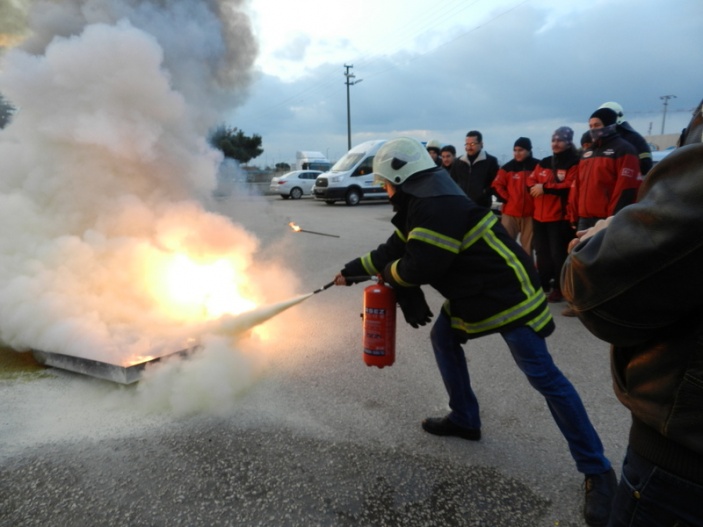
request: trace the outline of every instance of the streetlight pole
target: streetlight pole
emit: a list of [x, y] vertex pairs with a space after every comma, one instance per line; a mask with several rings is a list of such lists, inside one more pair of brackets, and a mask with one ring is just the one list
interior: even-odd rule
[[351, 131], [350, 108], [350, 86], [356, 84], [360, 83], [363, 79], [353, 80], [356, 76], [352, 73], [350, 73], [350, 69], [354, 66], [345, 64], [344, 66], [346, 70], [344, 74], [346, 78], [345, 85], [346, 83], [347, 109], [347, 122], [348, 144], [348, 150], [351, 150]]
[[667, 108], [669, 99], [676, 98], [676, 96], [674, 95], [667, 95], [663, 96], [660, 96], [660, 99], [664, 101], [663, 104], [664, 108], [663, 109], [663, 117], [662, 122], [661, 135], [664, 135], [665, 120], [666, 118]]

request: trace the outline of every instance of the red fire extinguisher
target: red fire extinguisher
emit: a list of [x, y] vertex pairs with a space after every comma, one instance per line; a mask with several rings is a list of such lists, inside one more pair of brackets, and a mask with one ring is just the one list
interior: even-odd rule
[[363, 310], [362, 316], [363, 322], [363, 354], [364, 362], [369, 366], [376, 366], [380, 368], [393, 365], [395, 358], [396, 311], [396, 298], [393, 289], [385, 285], [380, 275], [377, 284], [366, 287], [364, 291]]

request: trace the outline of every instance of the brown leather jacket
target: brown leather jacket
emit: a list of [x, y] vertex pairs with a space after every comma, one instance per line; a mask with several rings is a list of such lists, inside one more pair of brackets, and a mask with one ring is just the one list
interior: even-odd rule
[[608, 227], [578, 245], [569, 256], [562, 270], [562, 291], [586, 327], [595, 335], [611, 344], [611, 362], [615, 394], [634, 416], [629, 445], [639, 454], [665, 469], [695, 481], [703, 482], [703, 144], [693, 144], [679, 149], [668, 156], [650, 172], [640, 190], [637, 203], [623, 209], [613, 217]]

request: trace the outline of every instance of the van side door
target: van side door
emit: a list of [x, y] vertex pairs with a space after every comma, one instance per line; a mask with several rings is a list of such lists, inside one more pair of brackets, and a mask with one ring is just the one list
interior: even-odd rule
[[375, 156], [372, 155], [365, 158], [357, 167], [351, 176], [357, 178], [357, 182], [362, 188], [365, 195], [373, 195], [382, 193], [386, 194], [384, 188], [378, 184], [374, 182], [373, 161]]

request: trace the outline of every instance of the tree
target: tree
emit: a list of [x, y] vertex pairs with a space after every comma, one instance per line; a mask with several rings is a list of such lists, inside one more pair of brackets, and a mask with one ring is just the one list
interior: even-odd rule
[[225, 125], [222, 125], [215, 130], [210, 139], [212, 146], [222, 151], [225, 157], [234, 159], [243, 164], [261, 155], [264, 151], [261, 147], [262, 139], [258, 134], [254, 134], [250, 137], [245, 135], [242, 131], [235, 127], [230, 128]]
[[0, 129], [5, 127], [10, 121], [15, 111], [15, 109], [9, 101], [0, 93]]
[[275, 167], [277, 171], [290, 171], [291, 167], [288, 163], [283, 162], [275, 163]]

